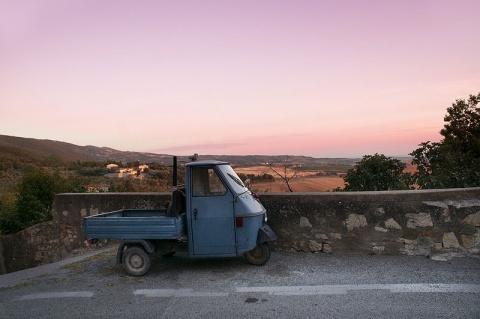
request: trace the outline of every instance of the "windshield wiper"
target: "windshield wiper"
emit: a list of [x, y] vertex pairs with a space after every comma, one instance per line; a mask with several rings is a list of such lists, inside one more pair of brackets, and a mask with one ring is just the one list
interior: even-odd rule
[[237, 177], [229, 173], [227, 173], [229, 177], [233, 179], [237, 184], [243, 187], [245, 187], [245, 186], [241, 180]]

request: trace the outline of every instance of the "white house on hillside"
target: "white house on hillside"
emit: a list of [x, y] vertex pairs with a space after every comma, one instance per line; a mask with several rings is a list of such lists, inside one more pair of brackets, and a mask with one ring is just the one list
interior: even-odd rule
[[118, 169], [118, 165], [116, 164], [109, 164], [106, 166], [108, 170], [116, 170]]

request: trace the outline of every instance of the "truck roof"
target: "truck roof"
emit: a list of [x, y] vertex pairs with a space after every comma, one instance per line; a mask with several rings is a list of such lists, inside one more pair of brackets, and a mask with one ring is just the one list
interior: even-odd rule
[[202, 160], [204, 161], [200, 161], [190, 162], [185, 165], [188, 166], [198, 166], [215, 165], [226, 165], [230, 164], [228, 162], [213, 160]]

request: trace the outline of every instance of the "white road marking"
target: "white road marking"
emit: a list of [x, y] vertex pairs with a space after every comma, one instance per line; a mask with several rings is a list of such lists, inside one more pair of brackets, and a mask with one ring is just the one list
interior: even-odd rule
[[480, 285], [470, 284], [396, 284], [394, 285], [390, 285], [390, 292], [394, 293], [417, 292], [428, 292], [439, 293], [443, 292], [448, 293], [453, 293], [457, 292], [462, 293], [480, 293]]
[[191, 289], [142, 289], [140, 290], [135, 290], [134, 293], [136, 295], [143, 295], [146, 297], [221, 297], [228, 296], [228, 292], [196, 292]]
[[[266, 293], [270, 295], [296, 296], [301, 295], [327, 295], [346, 294], [350, 292], [374, 290], [382, 290], [392, 293], [480, 293], [480, 285], [470, 284], [423, 284], [375, 284], [353, 285], [330, 285], [308, 286], [276, 286], [254, 287], [237, 287], [233, 293]], [[191, 289], [142, 289], [133, 291], [135, 295], [143, 295], [146, 297], [224, 297], [233, 294], [228, 292], [196, 292]]]
[[70, 298], [89, 298], [93, 297], [94, 293], [93, 292], [85, 291], [78, 291], [76, 292], [57, 292], [43, 293], [39, 293], [21, 296], [16, 300], [23, 300], [44, 299], [49, 299]]
[[[135, 290], [133, 294], [148, 297], [155, 297], [159, 298], [172, 297], [224, 297], [239, 293], [266, 293], [270, 295], [289, 296], [316, 295], [330, 295], [345, 294], [358, 291], [381, 290], [391, 293], [471, 293], [480, 294], [480, 284], [437, 284], [421, 283], [419, 284], [370, 284], [348, 285], [328, 285], [306, 286], [275, 286], [253, 287], [236, 287], [234, 291], [226, 292], [196, 291], [190, 288], [182, 289], [141, 289]], [[32, 294], [21, 296], [15, 300], [53, 299], [70, 298], [90, 298], [94, 296], [94, 293], [89, 291], [76, 291], [72, 292], [49, 292]]]
[[453, 293], [457, 292], [464, 293], [480, 293], [480, 285], [470, 284], [423, 284], [377, 284], [355, 285], [331, 285], [309, 286], [291, 286], [269, 287], [238, 287], [235, 291], [241, 293], [250, 292], [260, 292], [267, 293], [271, 295], [323, 295], [346, 294], [349, 292], [372, 290], [385, 290], [391, 293]]

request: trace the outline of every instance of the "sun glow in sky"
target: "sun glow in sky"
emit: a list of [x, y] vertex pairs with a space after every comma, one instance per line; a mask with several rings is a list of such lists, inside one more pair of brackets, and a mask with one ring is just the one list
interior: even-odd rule
[[303, 155], [319, 157], [358, 157], [379, 152], [388, 156], [407, 155], [422, 142], [439, 140], [445, 111], [456, 99], [480, 92], [479, 0], [384, 1], [380, 0], [352, 1], [283, 0], [275, 1], [233, 1], [81, 0], [30, 0], [20, 1], [0, 0], [0, 134], [62, 141], [82, 145], [106, 146], [122, 150], [188, 155], [193, 154], [228, 154]]

